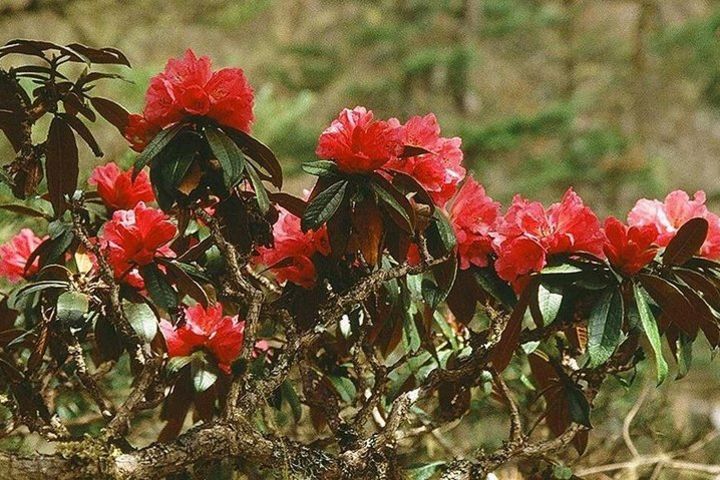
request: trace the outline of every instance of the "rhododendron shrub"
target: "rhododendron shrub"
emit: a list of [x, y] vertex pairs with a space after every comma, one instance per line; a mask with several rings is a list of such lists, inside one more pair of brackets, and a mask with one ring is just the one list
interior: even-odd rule
[[[33, 231], [25, 227], [0, 246], [0, 267], [5, 293], [0, 301], [0, 436], [20, 438], [30, 430], [51, 444], [39, 454], [0, 453], [0, 477], [19, 478], [173, 478], [223, 469], [253, 478], [483, 478], [509, 461], [525, 473], [536, 476], [570, 444], [581, 455], [592, 438], [593, 401], [610, 374], [630, 384], [644, 363], [661, 384], [673, 369], [679, 378], [687, 372], [697, 339], [720, 348], [720, 218], [706, 206], [704, 193], [671, 192], [664, 201], [641, 199], [623, 222], [614, 217], [600, 219], [572, 188], [549, 207], [518, 195], [505, 207], [491, 198], [492, 187], [467, 174], [459, 137], [444, 136], [434, 113], [405, 120], [378, 118], [366, 107], [343, 110], [318, 137], [317, 159], [302, 165], [314, 178], [308, 194], [301, 199], [282, 191], [282, 164], [268, 147], [250, 135], [254, 98], [248, 78], [240, 68], [213, 69], [209, 58], [189, 50], [150, 80], [142, 114], [130, 115], [117, 101], [94, 96], [92, 84], [118, 76], [97, 67], [130, 64], [117, 49], [16, 40], [0, 48], [0, 59], [34, 58], [24, 67], [0, 70], [0, 126], [17, 156], [4, 169], [18, 201], [1, 207], [15, 215], [33, 217]], [[511, 411], [509, 440], [490, 453], [478, 448], [465, 460], [439, 459], [415, 439], [451, 422], [480, 422], [469, 427], [479, 432], [488, 410]], [[77, 138], [98, 156], [102, 152], [86, 122], [109, 120], [137, 152], [133, 168], [125, 171], [112, 161], [79, 174]], [[50, 116], [48, 136], [35, 145], [36, 123]], [[82, 394], [82, 403], [74, 403], [69, 392]], [[41, 86], [28, 91], [27, 76]], [[49, 191], [37, 191], [44, 175]], [[163, 428], [147, 428], [158, 417]], [[418, 468], [414, 461], [434, 457]]]

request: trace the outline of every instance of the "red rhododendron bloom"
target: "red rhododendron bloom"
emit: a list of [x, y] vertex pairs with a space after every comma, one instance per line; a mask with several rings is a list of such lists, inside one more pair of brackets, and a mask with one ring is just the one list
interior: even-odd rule
[[[41, 238], [35, 235], [33, 231], [27, 228], [23, 228], [20, 232], [4, 244], [0, 245], [0, 277], [3, 277], [12, 282], [16, 282], [25, 278], [27, 261], [34, 250], [43, 242], [45, 238]], [[38, 259], [36, 258], [32, 265], [27, 270], [27, 276], [33, 275], [38, 269]]]
[[124, 134], [125, 138], [130, 142], [132, 149], [138, 152], [142, 152], [146, 146], [163, 127], [149, 123], [143, 115], [135, 114], [130, 114], [128, 118], [128, 123], [125, 129]]
[[176, 327], [166, 320], [160, 321], [160, 327], [166, 342], [169, 357], [186, 356], [198, 350], [204, 350], [212, 354], [217, 362], [220, 369], [226, 373], [230, 374], [230, 365], [239, 355], [243, 346], [245, 322], [238, 321], [238, 317], [224, 316], [221, 304], [210, 305], [206, 310], [202, 305], [198, 304], [184, 309], [185, 322]]
[[720, 217], [710, 212], [705, 205], [707, 195], [702, 191], [696, 192], [692, 201], [687, 193], [681, 190], [676, 190], [667, 195], [664, 201], [644, 199], [639, 200], [628, 215], [628, 223], [632, 226], [638, 226], [652, 224], [656, 226], [659, 232], [657, 243], [661, 246], [667, 246], [681, 226], [692, 218], [705, 218], [709, 224], [708, 235], [700, 251], [700, 255], [712, 259], [720, 259]]
[[627, 226], [613, 216], [605, 220], [604, 229], [606, 240], [604, 246], [604, 252], [611, 265], [626, 275], [634, 275], [653, 260], [658, 249], [656, 242], [659, 233], [657, 227], [653, 224], [641, 226]]
[[[460, 137], [448, 138], [440, 137], [440, 127], [434, 114], [429, 114], [423, 117], [414, 116], [401, 126], [402, 138], [402, 144], [422, 148], [430, 153], [405, 158], [395, 157], [387, 164], [386, 168], [406, 173], [414, 177], [430, 195], [436, 204], [442, 207], [454, 194], [458, 185], [466, 175], [466, 169], [462, 166], [463, 154], [460, 148], [461, 142]], [[400, 126], [399, 122], [395, 119], [390, 119], [391, 124]]]
[[169, 244], [177, 233], [177, 228], [162, 211], [147, 206], [141, 201], [131, 210], [121, 210], [115, 211], [111, 220], [106, 223], [100, 236], [100, 241], [103, 248], [107, 249], [109, 262], [114, 270], [116, 278], [125, 280], [132, 285], [138, 288], [142, 286], [141, 278], [135, 275], [126, 276], [136, 267], [149, 264], [158, 256], [168, 257], [173, 256], [173, 252], [169, 249]]
[[260, 247], [259, 252], [259, 258], [262, 263], [271, 268], [279, 282], [289, 281], [305, 288], [310, 288], [316, 283], [316, 271], [312, 258], [316, 253], [327, 255], [331, 252], [325, 225], [318, 231], [303, 232], [300, 225], [300, 219], [284, 209], [280, 208], [278, 221], [273, 225], [274, 244], [272, 248]]
[[358, 106], [352, 110], [344, 109], [339, 116], [320, 136], [316, 151], [318, 157], [335, 161], [341, 171], [348, 173], [369, 173], [382, 167], [402, 151], [402, 132], [400, 127], [381, 120], [374, 120], [373, 112]]
[[488, 255], [493, 252], [492, 237], [497, 222], [501, 204], [493, 201], [485, 192], [485, 188], [469, 176], [460, 189], [449, 210], [450, 221], [456, 236], [461, 269], [466, 269], [473, 265], [480, 267], [488, 266]]
[[517, 290], [522, 288], [522, 278], [529, 273], [541, 270], [547, 263], [547, 257], [554, 254], [584, 252], [603, 258], [604, 237], [599, 221], [590, 208], [585, 206], [580, 197], [570, 188], [559, 203], [553, 204], [547, 210], [538, 202], [530, 202], [517, 195], [504, 217], [499, 222], [494, 246], [498, 256], [495, 266], [498, 275], [505, 280], [511, 282]]
[[96, 185], [98, 193], [104, 203], [110, 210], [131, 209], [140, 202], [151, 202], [155, 200], [149, 177], [145, 171], [141, 171], [133, 182], [132, 175], [132, 170], [122, 171], [114, 161], [94, 169], [88, 181], [92, 185]]
[[169, 60], [164, 71], [152, 78], [146, 96], [146, 103], [142, 117], [136, 116], [131, 118], [125, 134], [136, 149], [141, 149], [154, 132], [190, 116], [204, 116], [212, 119], [221, 125], [248, 132], [254, 117], [253, 112], [254, 94], [242, 70], [237, 68], [226, 68], [213, 72], [210, 59], [205, 56], [198, 58], [190, 48], [183, 57]]

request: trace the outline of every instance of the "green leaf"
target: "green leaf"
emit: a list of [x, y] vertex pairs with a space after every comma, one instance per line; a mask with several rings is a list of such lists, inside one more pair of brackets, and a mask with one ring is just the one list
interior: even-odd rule
[[178, 303], [177, 294], [155, 263], [152, 263], [141, 267], [140, 272], [145, 282], [146, 287], [154, 303], [159, 307], [167, 311], [174, 309]]
[[588, 351], [590, 359], [590, 366], [595, 367], [605, 363], [612, 355], [620, 342], [622, 324], [624, 313], [622, 295], [618, 289], [608, 289], [603, 294], [591, 312], [588, 324]]
[[543, 275], [547, 275], [570, 274], [579, 273], [583, 271], [580, 267], [570, 264], [559, 264], [561, 265], [549, 266], [542, 269], [540, 273]]
[[[382, 203], [390, 208], [399, 215], [403, 223], [402, 227], [409, 232], [413, 232], [413, 224], [407, 212], [394, 196], [375, 182], [371, 184], [373, 190], [378, 196]], [[389, 188], [395, 188], [389, 183], [388, 181]]]
[[177, 124], [158, 133], [148, 144], [135, 161], [133, 171], [133, 176], [136, 176], [150, 161], [163, 151], [164, 148], [176, 137], [179, 132], [185, 128], [185, 125], [181, 124]]
[[441, 213], [440, 209], [436, 209], [433, 213], [433, 218], [441, 240], [447, 252], [455, 248], [457, 241], [454, 231], [445, 214]]
[[508, 283], [499, 278], [497, 274], [493, 268], [488, 267], [484, 268], [477, 268], [473, 269], [473, 274], [479, 286], [506, 307], [514, 307], [517, 302], [517, 298], [513, 290]]
[[54, 288], [67, 290], [70, 286], [69, 282], [64, 281], [52, 280], [48, 280], [44, 281], [40, 281], [29, 284], [24, 286], [18, 290], [16, 296], [19, 298], [37, 292], [47, 289], [52, 289]]
[[337, 172], [337, 166], [335, 162], [326, 160], [316, 160], [302, 163], [302, 170], [308, 174], [320, 177], [325, 177], [335, 175]]
[[158, 329], [158, 320], [153, 310], [145, 303], [134, 303], [127, 301], [123, 301], [123, 310], [130, 324], [137, 333], [146, 343], [150, 343], [156, 336]]
[[41, 218], [48, 220], [52, 219], [52, 215], [42, 211], [20, 204], [0, 204], [0, 209], [21, 215], [26, 216]]
[[422, 342], [412, 313], [410, 311], [406, 311], [403, 320], [403, 344], [407, 353], [416, 352], [420, 347]]
[[560, 289], [540, 284], [538, 290], [538, 305], [543, 319], [544, 325], [548, 325], [555, 321], [556, 318], [561, 306], [563, 298], [562, 290]]
[[356, 395], [356, 388], [353, 382], [349, 378], [337, 376], [329, 375], [326, 377], [330, 381], [334, 388], [340, 396], [342, 400], [347, 403], [352, 403]]
[[587, 427], [588, 428], [592, 428], [590, 420], [590, 407], [584, 392], [574, 384], [570, 384], [564, 389], [566, 398], [568, 403], [570, 417], [573, 422]]
[[219, 162], [223, 170], [223, 175], [226, 187], [230, 189], [237, 185], [240, 181], [246, 165], [245, 156], [239, 147], [225, 133], [218, 129], [214, 128], [207, 128], [205, 131], [205, 136], [213, 153]]
[[89, 300], [88, 296], [80, 292], [70, 291], [62, 294], [58, 297], [56, 314], [58, 319], [62, 322], [73, 324], [82, 319], [84, 314], [88, 311], [89, 305]]
[[173, 193], [181, 183], [188, 171], [195, 157], [196, 152], [191, 150], [178, 152], [178, 155], [174, 158], [163, 159], [162, 165], [157, 165], [162, 173], [161, 181], [164, 182], [168, 192]]
[[196, 392], [203, 392], [212, 386], [218, 378], [217, 374], [209, 370], [209, 366], [206, 361], [203, 354], [193, 354], [191, 357], [191, 376], [194, 388]]
[[568, 467], [564, 465], [557, 465], [553, 467], [553, 477], [559, 480], [568, 480], [572, 479], [573, 475], [572, 470]]
[[299, 422], [301, 420], [302, 412], [302, 406], [299, 398], [291, 382], [286, 380], [282, 383], [281, 387], [282, 397], [287, 402], [291, 409], [295, 422]]
[[167, 364], [167, 368], [168, 372], [172, 374], [176, 373], [191, 362], [194, 356], [179, 356], [170, 358]]
[[264, 214], [268, 212], [270, 207], [270, 201], [266, 190], [258, 173], [252, 166], [248, 166], [246, 170], [250, 179], [253, 189], [256, 195], [256, 197], [260, 211]]
[[634, 295], [640, 319], [641, 326], [647, 337], [653, 350], [656, 365], [657, 381], [658, 385], [664, 381], [668, 374], [668, 366], [663, 356], [660, 336], [657, 324], [648, 304], [647, 295], [639, 284], [633, 283]]
[[304, 231], [311, 230], [317, 230], [331, 218], [338, 209], [344, 198], [348, 183], [348, 180], [341, 180], [329, 186], [315, 197], [308, 205], [305, 210], [302, 220], [302, 228]]
[[443, 461], [436, 461], [431, 463], [406, 470], [408, 480], [428, 480], [444, 466], [447, 463]]

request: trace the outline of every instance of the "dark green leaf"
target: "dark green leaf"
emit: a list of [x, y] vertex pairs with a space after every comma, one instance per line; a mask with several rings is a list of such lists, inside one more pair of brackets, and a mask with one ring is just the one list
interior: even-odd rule
[[269, 180], [276, 188], [281, 189], [282, 187], [283, 176], [282, 169], [274, 153], [264, 144], [248, 134], [239, 130], [224, 128], [225, 132], [239, 145], [245, 154], [254, 161], [269, 174]]
[[656, 367], [657, 381], [658, 385], [664, 381], [668, 373], [668, 366], [663, 356], [660, 335], [656, 321], [650, 309], [645, 292], [639, 284], [635, 283], [633, 285], [635, 298], [642, 328], [648, 339], [654, 354]]
[[397, 226], [407, 233], [413, 234], [414, 230], [415, 216], [412, 206], [404, 194], [382, 176], [378, 174], [374, 174], [372, 180], [371, 186], [373, 190], [378, 196], [380, 203]]
[[67, 290], [70, 286], [69, 282], [63, 281], [49, 280], [44, 281], [40, 281], [29, 284], [24, 286], [18, 290], [16, 296], [21, 297], [32, 294], [36, 292], [42, 291], [48, 289], [62, 289]]
[[326, 160], [318, 160], [314, 161], [304, 162], [302, 165], [302, 170], [308, 174], [320, 177], [327, 176], [331, 176], [337, 174], [337, 166], [335, 162]]
[[443, 245], [448, 252], [454, 249], [457, 243], [457, 240], [453, 229], [444, 213], [441, 212], [440, 209], [436, 209], [433, 215], [433, 219]]
[[135, 161], [133, 171], [133, 176], [136, 177], [142, 169], [150, 163], [150, 161], [162, 152], [165, 148], [186, 126], [182, 124], [178, 124], [161, 131], [151, 140]]
[[202, 353], [196, 352], [196, 354], [192, 355], [191, 366], [191, 374], [194, 390], [197, 392], [204, 392], [214, 384], [217, 379], [217, 374], [210, 370], [208, 365]]
[[311, 230], [317, 230], [331, 218], [338, 209], [344, 198], [348, 182], [347, 180], [341, 180], [331, 185], [317, 195], [309, 204], [306, 208], [302, 220], [302, 228], [304, 231]]
[[234, 187], [241, 181], [243, 172], [246, 165], [245, 156], [238, 146], [223, 131], [213, 128], [207, 128], [205, 131], [205, 136], [213, 153], [219, 162], [223, 170], [223, 175], [226, 187], [231, 190]]
[[16, 204], [0, 204], [0, 209], [3, 210], [22, 215], [50, 220], [53, 217], [44, 212], [28, 207], [24, 205]]
[[544, 324], [548, 325], [555, 321], [556, 318], [561, 306], [563, 298], [562, 289], [541, 284], [540, 283], [538, 290], [538, 306], [543, 319]]
[[291, 409], [295, 422], [300, 422], [302, 415], [302, 406], [299, 398], [291, 382], [287, 381], [282, 382], [281, 389], [283, 399], [287, 402]]
[[414, 353], [419, 349], [422, 343], [419, 332], [415, 323], [414, 316], [410, 311], [407, 311], [403, 317], [403, 344], [407, 353]]
[[123, 310], [127, 319], [140, 338], [149, 344], [155, 337], [158, 330], [158, 320], [153, 310], [145, 303], [134, 303], [123, 300]]
[[499, 278], [497, 274], [493, 268], [488, 267], [486, 268], [479, 268], [473, 269], [474, 276], [478, 284], [484, 291], [488, 293], [504, 306], [508, 307], [512, 307], [516, 304], [517, 300], [515, 293], [508, 283]]
[[577, 424], [582, 425], [588, 428], [592, 428], [590, 420], [590, 406], [584, 393], [581, 389], [574, 384], [570, 384], [565, 386], [564, 392], [568, 403], [570, 417], [573, 422]]
[[248, 166], [247, 171], [254, 191], [256, 195], [256, 197], [260, 211], [264, 214], [268, 212], [270, 207], [270, 202], [267, 191], [264, 186], [256, 170], [252, 166]]
[[175, 291], [165, 278], [165, 274], [161, 272], [155, 263], [151, 263], [140, 268], [140, 272], [145, 282], [145, 285], [154, 303], [159, 307], [167, 311], [174, 309], [178, 303], [177, 295]]
[[612, 355], [620, 342], [621, 331], [623, 319], [623, 303], [621, 293], [615, 289], [609, 289], [604, 292], [592, 310], [588, 323], [588, 351], [590, 359], [590, 366], [595, 367], [605, 363]]
[[79, 321], [88, 310], [89, 306], [89, 301], [88, 296], [80, 292], [70, 291], [62, 294], [58, 297], [56, 311], [57, 318], [62, 322], [70, 324], [74, 324]]
[[355, 386], [351, 380], [345, 377], [330, 375], [326, 377], [328, 379], [343, 401], [347, 403], [351, 403], [353, 402], [357, 392]]

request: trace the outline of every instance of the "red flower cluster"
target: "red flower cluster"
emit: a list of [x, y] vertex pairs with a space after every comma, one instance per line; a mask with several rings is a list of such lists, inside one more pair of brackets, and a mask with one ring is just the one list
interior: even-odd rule
[[492, 239], [498, 219], [501, 205], [487, 196], [484, 187], [469, 176], [458, 192], [450, 207], [450, 221], [457, 239], [458, 253], [461, 269], [467, 269], [472, 265], [480, 267], [488, 266], [488, 256], [493, 252]]
[[401, 128], [388, 122], [374, 119], [372, 111], [367, 110], [363, 107], [358, 106], [353, 109], [344, 109], [339, 116], [320, 136], [316, 151], [318, 157], [335, 161], [340, 171], [347, 173], [370, 173], [382, 167], [392, 159], [401, 153], [402, 147], [401, 139], [402, 133]]
[[316, 282], [316, 270], [312, 258], [315, 254], [328, 255], [330, 251], [330, 247], [326, 227], [322, 227], [319, 231], [302, 232], [299, 218], [284, 209], [280, 208], [278, 221], [273, 225], [274, 241], [274, 246], [270, 248], [263, 247], [259, 249], [259, 259], [261, 263], [269, 267], [274, 273], [279, 282], [289, 281], [305, 288], [311, 288]]
[[184, 309], [185, 322], [176, 327], [166, 320], [161, 320], [160, 327], [166, 342], [169, 357], [186, 356], [198, 350], [205, 350], [212, 354], [217, 362], [219, 368], [224, 372], [230, 374], [230, 364], [239, 356], [243, 346], [245, 322], [238, 321], [238, 317], [223, 316], [222, 305], [218, 304], [212, 305], [205, 309], [200, 304]]
[[177, 228], [162, 211], [147, 206], [141, 201], [131, 210], [121, 210], [115, 211], [111, 220], [106, 223], [99, 238], [102, 247], [107, 249], [108, 260], [114, 270], [116, 278], [125, 280], [129, 284], [138, 288], [143, 288], [142, 278], [137, 274], [136, 267], [150, 264], [158, 256], [170, 257], [174, 255], [168, 245], [177, 233]]
[[23, 228], [20, 232], [4, 244], [0, 245], [0, 276], [11, 282], [16, 282], [37, 272], [38, 266], [38, 259], [36, 258], [32, 265], [26, 270], [27, 263], [30, 256], [35, 250], [47, 237], [41, 238], [35, 235], [33, 231], [27, 228]]
[[140, 202], [151, 202], [155, 199], [149, 177], [145, 171], [141, 171], [133, 182], [131, 170], [121, 171], [116, 163], [112, 162], [94, 169], [88, 181], [89, 185], [96, 185], [98, 193], [103, 202], [109, 210], [131, 209]]
[[189, 116], [204, 116], [212, 119], [221, 125], [248, 132], [253, 118], [254, 93], [241, 68], [226, 68], [213, 72], [211, 68], [211, 60], [205, 56], [199, 58], [188, 48], [183, 57], [169, 60], [164, 71], [152, 78], [146, 96], [146, 104], [142, 115], [131, 115], [125, 134], [135, 150], [141, 151], [149, 140], [160, 130]]
[[561, 202], [551, 205], [547, 210], [538, 202], [530, 202], [517, 195], [504, 217], [499, 222], [494, 246], [498, 257], [494, 267], [501, 278], [512, 283], [516, 290], [522, 290], [526, 274], [539, 271], [547, 264], [547, 257], [552, 254], [586, 252], [602, 259], [603, 253], [604, 235], [600, 227], [599, 220], [589, 207], [585, 206], [578, 195], [571, 189], [566, 192]]
[[446, 138], [440, 136], [440, 127], [435, 115], [431, 113], [423, 117], [419, 116], [412, 117], [402, 126], [397, 119], [390, 119], [389, 124], [398, 126], [402, 132], [401, 143], [405, 146], [419, 147], [430, 152], [425, 154], [404, 158], [394, 157], [384, 166], [388, 169], [403, 172], [415, 178], [431, 196], [436, 205], [443, 207], [456, 191], [458, 185], [466, 175], [466, 170], [462, 165], [463, 153], [460, 148], [462, 140], [458, 137]]
[[642, 226], [627, 226], [613, 216], [605, 220], [604, 229], [606, 239], [603, 249], [606, 256], [611, 265], [621, 272], [627, 275], [633, 275], [637, 273], [654, 259], [658, 249], [656, 242], [658, 238], [658, 231], [654, 223]]
[[705, 204], [707, 195], [702, 191], [696, 192], [692, 201], [687, 193], [681, 190], [677, 190], [668, 194], [664, 201], [644, 199], [639, 200], [628, 215], [628, 223], [632, 226], [654, 225], [659, 233], [657, 240], [658, 245], [663, 247], [668, 245], [679, 228], [690, 219], [699, 217], [707, 220], [709, 224], [709, 229], [707, 237], [700, 251], [700, 255], [710, 259], [720, 259], [720, 217], [708, 210]]

